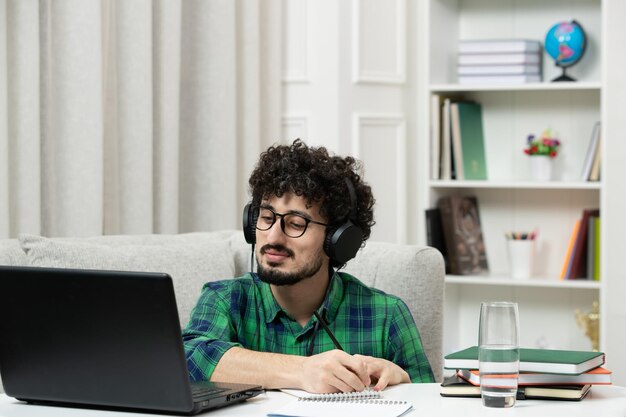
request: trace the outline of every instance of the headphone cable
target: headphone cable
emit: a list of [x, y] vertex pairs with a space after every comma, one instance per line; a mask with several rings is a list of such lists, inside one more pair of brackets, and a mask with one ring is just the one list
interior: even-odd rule
[[250, 266], [250, 273], [253, 274], [254, 270], [254, 257], [255, 247], [255, 243], [252, 243], [251, 246]]

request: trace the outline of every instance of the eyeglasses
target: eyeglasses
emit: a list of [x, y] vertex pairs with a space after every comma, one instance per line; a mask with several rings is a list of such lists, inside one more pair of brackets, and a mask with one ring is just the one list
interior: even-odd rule
[[297, 213], [288, 213], [284, 214], [276, 213], [272, 208], [260, 206], [256, 206], [252, 209], [257, 211], [258, 215], [256, 225], [256, 229], [263, 231], [271, 229], [276, 222], [278, 217], [280, 217], [280, 225], [282, 230], [288, 237], [295, 238], [299, 238], [306, 232], [307, 228], [310, 223], [318, 224], [324, 226], [329, 226], [327, 224], [313, 220]]

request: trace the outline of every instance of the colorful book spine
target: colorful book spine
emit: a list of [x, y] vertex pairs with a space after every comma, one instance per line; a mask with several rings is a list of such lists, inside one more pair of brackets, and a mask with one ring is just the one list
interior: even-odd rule
[[596, 263], [595, 254], [595, 220], [596, 216], [591, 216], [588, 220], [588, 233], [587, 258], [587, 277], [591, 280], [595, 280], [595, 261]]
[[585, 209], [582, 214], [574, 248], [570, 265], [566, 278], [567, 279], [573, 279], [586, 277], [591, 278], [591, 276], [586, 276], [587, 247], [588, 249], [588, 230], [589, 218], [592, 216], [599, 216], [600, 214], [599, 209]]
[[562, 280], [566, 279], [569, 269], [571, 269], [571, 263], [572, 255], [578, 232], [580, 225], [580, 219], [578, 219], [575, 224], [573, 229], [571, 233], [564, 260], [561, 271], [560, 278]]
[[601, 252], [600, 243], [600, 232], [601, 234], [600, 225], [600, 217], [594, 218], [595, 226], [595, 237], [594, 241], [595, 249], [595, 253], [594, 276], [594, 280], [599, 281], [601, 276], [600, 274], [601, 272], [600, 265], [601, 267], [600, 256], [600, 250]]

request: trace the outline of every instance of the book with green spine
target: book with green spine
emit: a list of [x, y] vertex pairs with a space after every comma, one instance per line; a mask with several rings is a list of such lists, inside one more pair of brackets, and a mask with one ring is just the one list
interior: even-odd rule
[[[520, 348], [520, 361], [519, 372], [536, 372], [566, 374], [581, 374], [604, 364], [606, 355], [602, 352], [588, 351], [558, 350], [548, 349], [536, 349]], [[450, 354], [444, 357], [444, 368], [449, 369], [479, 369], [478, 352], [478, 346], [473, 346]]]
[[457, 133], [460, 144], [462, 164], [462, 179], [469, 180], [487, 180], [487, 172], [482, 117], [482, 108], [479, 103], [466, 101], [460, 101], [454, 104], [455, 108], [452, 114], [453, 131]]

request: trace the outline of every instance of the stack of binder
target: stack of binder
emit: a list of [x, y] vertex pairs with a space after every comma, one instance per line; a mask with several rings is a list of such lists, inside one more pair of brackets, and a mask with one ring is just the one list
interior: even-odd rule
[[497, 39], [495, 40], [464, 40], [459, 42], [458, 51], [458, 83], [463, 84], [490, 84], [495, 83], [518, 84], [542, 81], [542, 49], [540, 41], [519, 39]]

